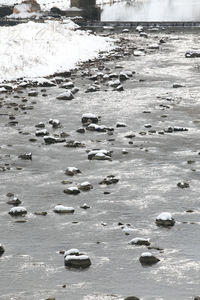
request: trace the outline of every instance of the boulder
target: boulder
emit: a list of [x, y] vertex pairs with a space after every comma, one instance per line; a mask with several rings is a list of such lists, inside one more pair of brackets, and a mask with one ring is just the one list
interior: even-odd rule
[[192, 50], [191, 51], [187, 51], [185, 54], [186, 59], [187, 58], [191, 58], [200, 57], [200, 51]]
[[81, 172], [78, 168], [74, 167], [69, 167], [65, 170], [65, 174], [71, 176], [73, 176], [77, 174], [80, 174]]
[[98, 184], [102, 185], [105, 184], [106, 185], [115, 184], [119, 182], [119, 179], [112, 175], [110, 175], [106, 177]]
[[142, 253], [139, 259], [140, 263], [143, 265], [152, 265], [158, 263], [160, 260], [149, 252], [145, 252], [143, 253]]
[[67, 91], [59, 95], [56, 99], [61, 100], [70, 100], [74, 99], [74, 97], [71, 91], [69, 90], [67, 90]]
[[23, 207], [17, 206], [19, 207], [14, 207], [7, 213], [10, 214], [12, 216], [22, 216], [27, 214], [27, 209], [24, 207]]
[[85, 181], [87, 182], [84, 182], [79, 185], [78, 184], [78, 188], [82, 191], [88, 191], [92, 189], [93, 189], [93, 185], [89, 182]]
[[64, 193], [72, 195], [77, 195], [81, 192], [80, 191], [77, 187], [69, 187], [63, 191]]
[[157, 216], [156, 221], [156, 225], [164, 227], [170, 227], [174, 226], [175, 222], [175, 221], [171, 214], [167, 212], [165, 212], [161, 213], [161, 214]]
[[87, 255], [80, 253], [78, 249], [72, 249], [70, 250], [65, 252], [64, 255], [64, 262], [66, 267], [70, 268], [74, 268], [83, 269], [87, 268], [91, 265], [91, 261], [89, 257]]
[[83, 124], [88, 124], [93, 123], [97, 124], [98, 122], [98, 116], [94, 115], [96, 114], [89, 113], [85, 113], [87, 114], [83, 114], [81, 120]]
[[21, 154], [17, 157], [24, 160], [32, 160], [32, 153], [23, 153], [25, 154]]
[[13, 11], [13, 6], [10, 6], [4, 5], [0, 7], [0, 18], [1, 18], [11, 15]]
[[178, 185], [177, 186], [180, 188], [184, 189], [185, 188], [189, 188], [189, 183], [185, 182], [180, 182], [176, 184]]
[[5, 250], [2, 244], [0, 244], [0, 256], [2, 256], [5, 251]]
[[40, 129], [36, 130], [35, 135], [38, 136], [42, 136], [42, 137], [50, 135], [49, 134], [49, 132], [45, 129], [38, 130]]
[[44, 140], [45, 144], [51, 144], [58, 143], [62, 143], [66, 141], [67, 140], [59, 138], [52, 136], [44, 136]]
[[70, 148], [82, 148], [86, 146], [82, 143], [78, 141], [70, 140], [65, 142], [67, 143], [63, 146]]
[[88, 153], [88, 159], [91, 160], [96, 158], [94, 157], [98, 157], [102, 156], [102, 160], [104, 156], [106, 160], [107, 159], [111, 159], [112, 152], [107, 150], [102, 150], [98, 149], [100, 150], [93, 150]]
[[55, 206], [54, 211], [56, 213], [62, 214], [69, 213], [74, 213], [75, 209], [72, 207], [68, 207], [58, 204], [60, 205]]
[[57, 119], [50, 119], [49, 121], [49, 125], [50, 123], [54, 129], [62, 127], [61, 126], [61, 124], [59, 120]]
[[7, 204], [17, 206], [21, 204], [21, 201], [16, 197], [15, 197], [11, 200], [7, 201]]
[[150, 244], [149, 239], [139, 238], [138, 237], [133, 239], [128, 243], [131, 245], [135, 245], [140, 246], [144, 245], [145, 246], [150, 246]]

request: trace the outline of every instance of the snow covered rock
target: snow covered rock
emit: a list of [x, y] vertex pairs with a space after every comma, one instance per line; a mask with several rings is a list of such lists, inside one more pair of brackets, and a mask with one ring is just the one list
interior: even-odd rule
[[139, 50], [135, 50], [133, 53], [133, 55], [137, 57], [142, 56], [146, 55], [145, 54], [144, 52]]
[[67, 140], [59, 138], [52, 136], [44, 136], [44, 140], [45, 144], [51, 144], [58, 143], [62, 143], [66, 141]]
[[143, 31], [144, 30], [143, 26], [139, 25], [136, 27], [136, 31], [140, 32], [139, 33]]
[[97, 124], [98, 122], [98, 116], [94, 115], [96, 114], [89, 113], [85, 113], [84, 115], [83, 113], [81, 120], [83, 124], [88, 124], [93, 123]]
[[70, 140], [65, 142], [67, 143], [63, 146], [70, 148], [81, 148], [85, 147], [85, 144], [84, 144], [79, 141]]
[[8, 201], [7, 200], [7, 204], [17, 206], [21, 204], [21, 202], [17, 197], [13, 197], [13, 199]]
[[71, 91], [69, 90], [67, 90], [67, 91], [59, 95], [56, 99], [61, 100], [70, 100], [74, 99], [74, 97]]
[[102, 185], [104, 184], [105, 185], [115, 184], [119, 182], [119, 179], [112, 175], [110, 175], [108, 176], [102, 180], [99, 184]]
[[49, 135], [49, 132], [45, 129], [41, 129], [43, 130], [36, 130], [35, 135], [38, 136], [44, 136], [42, 137], [47, 136]]
[[9, 212], [7, 213], [10, 214], [12, 216], [22, 216], [27, 214], [27, 209], [25, 207], [17, 206], [19, 207], [15, 207], [11, 208]]
[[79, 189], [83, 191], [88, 191], [92, 189], [93, 189], [93, 185], [89, 182], [85, 181], [87, 182], [84, 182], [79, 185], [78, 186]]
[[74, 167], [68, 167], [65, 172], [66, 175], [73, 176], [77, 174], [80, 174], [81, 172], [78, 168]]
[[187, 58], [191, 58], [200, 57], [200, 51], [192, 50], [191, 51], [187, 51], [185, 54], [186, 59]]
[[114, 80], [112, 80], [108, 82], [108, 84], [110, 87], [117, 88], [120, 84], [121, 86], [120, 80], [118, 79]]
[[61, 88], [68, 89], [72, 89], [74, 86], [73, 82], [70, 81], [65, 83], [61, 86]]
[[175, 221], [171, 214], [167, 212], [162, 212], [164, 213], [159, 214], [156, 219], [156, 223], [158, 226], [169, 227], [174, 226], [175, 222]]
[[124, 72], [120, 72], [119, 77], [120, 82], [121, 81], [125, 81], [129, 79], [129, 76]]
[[133, 239], [128, 243], [131, 245], [136, 245], [141, 246], [142, 245], [149, 246], [150, 244], [149, 239], [139, 238], [138, 237]]
[[143, 265], [152, 265], [158, 263], [160, 260], [151, 253], [149, 252], [146, 252], [142, 253], [139, 259], [140, 263]]
[[153, 44], [152, 44], [148, 46], [148, 49], [154, 50], [159, 49], [159, 44], [155, 44], [157, 43]]
[[176, 184], [178, 185], [177, 186], [180, 188], [184, 189], [185, 188], [189, 188], [189, 183], [185, 182], [180, 182]]
[[74, 213], [74, 211], [75, 211], [73, 207], [68, 207], [58, 204], [60, 205], [55, 206], [54, 211], [56, 213], [64, 214], [65, 213]]
[[116, 125], [117, 128], [122, 127], [127, 127], [127, 125], [125, 123], [121, 122], [117, 122]]
[[91, 261], [89, 257], [87, 255], [80, 253], [78, 249], [73, 249], [66, 251], [64, 254], [64, 262], [66, 267], [72, 268], [76, 268], [83, 269], [87, 268], [91, 265]]
[[59, 120], [55, 119], [50, 119], [49, 122], [49, 124], [51, 124], [53, 128], [60, 128], [61, 126], [61, 124]]
[[64, 193], [72, 195], [77, 195], [81, 192], [80, 191], [77, 187], [69, 187], [63, 191]]
[[40, 122], [34, 126], [37, 128], [45, 128], [45, 124], [43, 122]]
[[97, 159], [102, 160], [100, 159], [104, 160], [108, 160], [112, 158], [111, 157], [112, 152], [107, 150], [102, 150], [98, 149], [100, 150], [93, 150], [88, 153], [88, 159], [90, 160], [95, 159], [99, 160]]
[[23, 153], [25, 154], [21, 154], [17, 157], [24, 160], [32, 160], [32, 153]]
[[26, 0], [19, 4], [15, 5], [13, 10], [13, 14], [8, 17], [13, 18], [24, 18], [40, 16], [39, 12], [40, 12], [41, 9], [39, 4], [38, 4], [36, 0]]
[[32, 97], [36, 97], [38, 94], [39, 93], [35, 90], [32, 90], [28, 92], [28, 96]]

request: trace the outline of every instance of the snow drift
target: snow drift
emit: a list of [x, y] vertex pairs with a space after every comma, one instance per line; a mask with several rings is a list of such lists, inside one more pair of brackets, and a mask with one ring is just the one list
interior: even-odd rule
[[45, 23], [38, 23], [30, 22], [11, 27], [0, 27], [0, 34], [1, 45], [0, 50], [0, 81], [6, 80], [8, 81], [23, 77], [27, 77], [31, 78], [40, 77], [51, 75], [57, 72], [63, 72], [75, 68], [78, 63], [81, 62], [98, 57], [100, 51], [110, 51], [113, 47], [113, 41], [108, 38], [95, 36], [84, 31], [78, 30], [78, 26], [69, 20], [62, 23], [57, 21], [49, 21]]

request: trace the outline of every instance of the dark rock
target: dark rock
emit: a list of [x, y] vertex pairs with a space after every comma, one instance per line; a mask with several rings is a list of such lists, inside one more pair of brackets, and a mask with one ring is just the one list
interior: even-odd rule
[[70, 140], [71, 141], [66, 141], [66, 144], [63, 146], [70, 148], [82, 148], [86, 146], [82, 143], [78, 141]]
[[81, 206], [80, 207], [80, 208], [85, 209], [85, 210], [90, 208], [90, 205], [89, 207], [86, 203]]
[[140, 263], [143, 265], [152, 265], [158, 263], [160, 260], [149, 252], [145, 253], [142, 253], [142, 254], [139, 259]]
[[149, 239], [139, 238], [135, 238], [133, 239], [128, 243], [131, 245], [135, 245], [140, 246], [145, 245], [146, 246], [150, 246], [150, 244]]
[[34, 126], [37, 128], [45, 128], [45, 124], [42, 122], [41, 122], [36, 125]]
[[189, 188], [189, 183], [185, 182], [179, 182], [177, 185], [178, 187], [183, 189], [184, 188]]
[[34, 212], [35, 215], [40, 216], [46, 216], [47, 214], [47, 212], [42, 212], [44, 211], [40, 212]]
[[175, 222], [175, 221], [171, 214], [169, 213], [164, 212], [162, 213], [158, 216], [157, 215], [156, 221], [156, 225], [159, 226], [166, 227], [170, 227], [174, 226]]
[[2, 256], [5, 251], [4, 247], [0, 244], [0, 256]]
[[17, 157], [24, 160], [32, 160], [32, 153], [23, 153], [25, 154], [21, 154]]
[[73, 176], [77, 174], [80, 174], [81, 172], [78, 168], [72, 167], [68, 167], [65, 172], [66, 175]]
[[54, 129], [62, 127], [61, 126], [61, 124], [59, 120], [55, 119], [50, 119], [49, 121], [49, 125], [50, 123]]
[[49, 134], [49, 132], [45, 129], [41, 129], [43, 130], [36, 130], [35, 135], [38, 136], [42, 136], [42, 137], [50, 135]]
[[99, 184], [102, 184], [100, 185], [105, 184], [106, 185], [115, 184], [119, 182], [119, 179], [112, 175], [108, 176], [102, 180]]
[[62, 143], [66, 141], [65, 139], [62, 139], [51, 136], [44, 136], [44, 140], [46, 144], [47, 144]]
[[28, 92], [28, 96], [33, 97], [34, 97], [38, 96], [38, 92], [34, 90]]
[[67, 91], [59, 95], [56, 99], [61, 100], [70, 100], [74, 99], [74, 97], [70, 90]]
[[93, 189], [93, 187], [91, 183], [87, 182], [85, 182], [81, 183], [79, 186], [78, 184], [78, 188], [82, 191], [88, 191], [92, 189]]
[[15, 7], [11, 6], [4, 5], [0, 7], [0, 18], [5, 18], [3, 17], [8, 16], [12, 14], [13, 12], [13, 8]]
[[15, 197], [11, 200], [7, 201], [7, 204], [17, 206], [21, 204], [21, 201], [16, 197]]
[[188, 51], [185, 53], [185, 57], [187, 58], [191, 58], [200, 57], [200, 51], [192, 50], [194, 51]]
[[66, 189], [63, 191], [63, 192], [67, 194], [73, 195], [77, 195], [81, 192], [80, 191], [77, 187], [70, 187]]
[[12, 216], [23, 216], [27, 214], [27, 212], [26, 208], [22, 207], [17, 206], [19, 207], [14, 207], [7, 213], [10, 214]]
[[89, 86], [85, 92], [86, 93], [96, 92], [100, 90], [100, 86], [98, 85], [93, 85]]
[[200, 300], [200, 296], [196, 296], [195, 295], [194, 300]]
[[78, 249], [72, 249], [70, 250], [65, 252], [64, 257], [65, 266], [71, 268], [76, 268], [83, 269], [87, 268], [91, 265], [91, 261], [89, 257], [88, 256], [81, 253], [80, 253]]
[[124, 89], [122, 85], [118, 85], [115, 89], [114, 87], [114, 91], [118, 91], [119, 92], [124, 91]]
[[76, 132], [81, 133], [85, 133], [85, 129], [84, 128], [80, 128], [76, 130]]
[[97, 124], [99, 120], [98, 118], [99, 117], [91, 113], [87, 113], [82, 115], [82, 119], [81, 120], [83, 124], [88, 124], [93, 123]]

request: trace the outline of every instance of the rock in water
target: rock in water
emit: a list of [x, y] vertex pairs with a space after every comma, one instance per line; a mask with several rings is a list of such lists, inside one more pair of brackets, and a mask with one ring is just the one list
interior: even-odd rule
[[64, 214], [65, 213], [74, 213], [74, 211], [75, 211], [73, 207], [68, 207], [58, 204], [60, 205], [55, 206], [54, 211], [56, 213]]
[[83, 124], [88, 124], [93, 123], [97, 124], [98, 122], [98, 116], [94, 115], [96, 114], [89, 113], [85, 113], [87, 114], [83, 114], [81, 120]]
[[165, 212], [161, 213], [161, 214], [157, 216], [156, 220], [156, 224], [159, 226], [168, 227], [174, 226], [175, 222], [175, 221], [170, 213], [166, 212]]
[[17, 206], [19, 207], [14, 207], [7, 213], [10, 214], [12, 216], [22, 216], [27, 214], [27, 209], [24, 207], [23, 207]]
[[80, 174], [81, 172], [78, 168], [74, 167], [68, 167], [65, 172], [66, 175], [73, 176], [77, 174]]
[[80, 253], [78, 249], [73, 249], [66, 251], [64, 254], [64, 262], [66, 267], [73, 268], [78, 268], [83, 269], [87, 268], [91, 265], [91, 261], [89, 257], [88, 256], [81, 253]]
[[5, 251], [4, 247], [0, 244], [0, 256], [2, 256]]
[[151, 265], [155, 264], [160, 261], [160, 260], [149, 252], [146, 252], [142, 253], [139, 259], [140, 263], [143, 265]]
[[67, 91], [59, 95], [56, 99], [61, 100], [70, 100], [74, 99], [74, 97], [70, 90], [67, 90]]
[[149, 239], [139, 238], [135, 238], [133, 239], [128, 243], [131, 245], [135, 245], [142, 246], [140, 245], [150, 246], [150, 244]]

